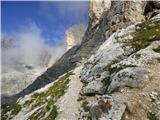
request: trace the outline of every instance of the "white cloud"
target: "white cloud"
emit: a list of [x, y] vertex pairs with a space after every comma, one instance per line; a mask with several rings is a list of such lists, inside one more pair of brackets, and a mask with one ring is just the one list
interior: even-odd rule
[[[45, 64], [44, 61], [49, 62], [50, 65], [54, 63], [65, 51], [65, 43], [60, 45], [50, 46], [49, 45], [45, 43], [45, 38], [43, 38], [41, 34], [42, 30], [34, 23], [32, 23], [27, 26], [23, 26], [19, 31], [20, 32], [15, 32], [11, 37], [13, 40], [14, 38], [14, 47], [9, 47], [11, 48], [6, 49], [2, 49], [2, 68], [9, 67], [10, 67], [11, 70], [11, 66], [15, 68], [16, 64], [22, 63], [23, 64], [31, 64], [37, 66], [43, 65]], [[46, 54], [48, 58], [49, 56], [53, 59], [49, 59], [52, 61], [46, 61]], [[8, 35], [5, 39], [9, 37]], [[3, 48], [3, 46], [1, 47]]]

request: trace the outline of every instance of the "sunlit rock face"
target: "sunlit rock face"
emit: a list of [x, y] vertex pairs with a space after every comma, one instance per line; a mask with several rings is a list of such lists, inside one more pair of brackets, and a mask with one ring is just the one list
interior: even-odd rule
[[92, 20], [92, 26], [94, 26], [99, 23], [99, 21], [103, 13], [109, 9], [110, 9], [111, 5], [111, 0], [90, 0], [89, 7], [89, 16]]
[[68, 50], [74, 46], [77, 45], [81, 44], [82, 38], [84, 35], [85, 29], [86, 29], [84, 25], [80, 24], [76, 24], [78, 25], [75, 25], [68, 29], [66, 32], [67, 47], [67, 51]]
[[[146, 2], [140, 0], [136, 1], [132, 0], [128, 1], [120, 1], [102, 0], [91, 0], [89, 3], [89, 11], [90, 23], [92, 28], [96, 26], [97, 24], [97, 27], [99, 23], [105, 16], [109, 16], [108, 17], [113, 24], [116, 24], [120, 22], [125, 22], [129, 21], [134, 22], [140, 21], [139, 22], [145, 19], [144, 15], [143, 15], [145, 4], [146, 6]], [[111, 25], [112, 27], [112, 24]]]

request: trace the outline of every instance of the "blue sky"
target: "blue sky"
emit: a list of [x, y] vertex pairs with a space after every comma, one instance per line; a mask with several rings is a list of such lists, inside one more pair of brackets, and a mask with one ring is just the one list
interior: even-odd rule
[[70, 27], [75, 24], [82, 23], [87, 25], [88, 19], [88, 2], [84, 1], [78, 1], [80, 2], [72, 1], [62, 1], [51, 1], [47, 2], [43, 1], [15, 1], [3, 1], [1, 4], [1, 15], [2, 21], [1, 19], [2, 25], [2, 33], [4, 33], [8, 35], [12, 35], [12, 33], [17, 34], [22, 31], [23, 31], [30, 28], [29, 27], [33, 25], [37, 27], [41, 32], [41, 35], [45, 40], [48, 44], [53, 44], [58, 43], [63, 41], [65, 36], [65, 31]]

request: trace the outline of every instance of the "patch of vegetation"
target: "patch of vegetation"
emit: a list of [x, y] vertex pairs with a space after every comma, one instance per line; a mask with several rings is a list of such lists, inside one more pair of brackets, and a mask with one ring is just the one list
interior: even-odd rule
[[136, 59], [139, 59], [141, 56], [141, 54], [137, 54], [139, 53], [135, 54]]
[[[56, 118], [56, 117], [58, 113], [57, 111], [57, 107], [54, 105], [59, 98], [63, 95], [68, 87], [69, 80], [69, 76], [74, 74], [71, 72], [68, 73], [61, 77], [56, 81], [55, 81], [53, 85], [45, 91], [41, 92], [37, 92], [33, 94], [32, 94], [30, 99], [26, 101], [25, 102], [22, 106], [17, 103], [13, 103], [11, 106], [4, 108], [4, 110], [2, 112], [2, 120], [7, 120], [12, 118], [16, 115], [18, 114], [22, 107], [28, 107], [30, 108], [28, 112], [32, 111], [32, 110], [36, 109], [32, 115], [27, 119], [32, 120], [40, 120], [38, 119], [42, 118], [48, 113], [47, 117], [44, 119], [53, 120]], [[7, 112], [11, 112], [11, 114], [8, 114], [6, 115]]]
[[144, 22], [139, 24], [139, 25], [136, 26], [140, 29], [137, 29], [134, 35], [134, 36], [133, 40], [128, 44], [132, 46], [132, 48], [133, 48], [137, 51], [146, 47], [153, 41], [160, 40], [160, 20], [148, 20]]
[[110, 72], [111, 66], [119, 62], [119, 60], [113, 60], [112, 62], [104, 67], [103, 70], [108, 71]]
[[53, 120], [56, 118], [58, 112], [57, 111], [57, 107], [54, 105], [57, 100], [64, 94], [66, 89], [68, 88], [69, 78], [70, 75], [74, 75], [73, 74], [72, 72], [68, 73], [60, 78], [59, 79], [59, 80], [54, 83], [53, 86], [50, 87], [47, 91], [39, 93], [35, 93], [32, 95], [30, 100], [25, 102], [25, 104], [30, 105], [31, 105], [31, 109], [29, 110], [33, 110], [34, 108], [41, 107], [33, 113], [29, 118], [29, 120], [38, 120], [43, 117], [44, 117], [47, 112], [49, 112], [49, 114], [46, 119]]
[[160, 53], [160, 46], [158, 46], [159, 47], [152, 50], [159, 53]]
[[26, 102], [22, 105], [25, 107], [26, 106], [28, 106], [35, 101], [33, 100], [35, 99], [31, 99], [31, 100], [24, 101]]
[[81, 104], [81, 106], [85, 112], [88, 112], [90, 109], [89, 105], [88, 107], [89, 103], [89, 102], [85, 100], [85, 102], [84, 100]]
[[119, 72], [119, 71], [128, 67], [136, 67], [136, 65], [133, 65], [129, 64], [131, 65], [120, 64], [114, 67], [110, 67], [109, 70], [110, 74]]
[[54, 104], [52, 108], [52, 109], [48, 117], [46, 118], [49, 120], [54, 120], [56, 117], [58, 113], [57, 110], [57, 108]]
[[150, 120], [158, 120], [158, 119], [154, 113], [150, 112], [147, 114], [147, 118]]
[[103, 85], [105, 86], [109, 86], [111, 81], [111, 76], [109, 76], [105, 77], [102, 81]]
[[37, 120], [45, 116], [47, 109], [49, 113], [50, 112], [46, 119], [50, 120], [54, 120], [56, 117], [58, 113], [57, 111], [57, 107], [54, 105], [52, 105], [48, 106], [47, 104], [48, 110], [46, 107], [46, 109], [42, 109], [40, 108], [29, 117], [28, 120]]
[[103, 92], [106, 92], [109, 85], [110, 85], [111, 81], [111, 76], [109, 76], [105, 77], [102, 81], [103, 85], [103, 87], [106, 87], [104, 89], [106, 90]]
[[[22, 108], [21, 105], [15, 102], [10, 106], [6, 106], [2, 111], [1, 116], [1, 120], [4, 120], [11, 119], [16, 115], [17, 115]], [[7, 113], [10, 112], [10, 114], [9, 115], [5, 113]]]

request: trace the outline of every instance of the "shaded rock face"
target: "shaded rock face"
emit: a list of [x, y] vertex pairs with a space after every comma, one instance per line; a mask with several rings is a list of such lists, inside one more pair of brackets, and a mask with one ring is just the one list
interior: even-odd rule
[[[106, 1], [100, 0], [101, 1], [95, 0], [97, 1], [90, 1], [89, 16], [89, 23], [88, 28], [84, 37], [83, 41], [85, 42], [89, 42], [89, 41], [92, 37], [92, 41], [93, 43], [95, 38], [99, 39], [98, 43], [99, 42], [101, 43], [101, 39], [103, 39], [102, 41], [104, 41], [105, 37], [108, 38], [108, 33], [107, 35], [105, 34], [108, 30], [112, 32], [113, 31], [114, 33], [116, 29], [120, 28], [125, 27], [130, 24], [132, 24], [138, 21], [139, 22], [143, 21], [145, 18], [145, 16], [143, 15], [146, 4], [146, 2], [138, 1], [109, 1], [111, 0]], [[104, 36], [104, 37], [101, 36], [105, 35]], [[100, 34], [102, 33], [103, 35]]]
[[158, 1], [151, 1], [147, 2], [147, 4], [145, 10], [145, 14], [147, 18], [150, 18], [158, 14], [159, 12], [160, 6], [160, 2]]
[[82, 40], [82, 38], [84, 35], [85, 30], [85, 26], [81, 24], [77, 24], [79, 25], [75, 25], [68, 29], [66, 32], [67, 46], [67, 50], [68, 50], [77, 45], [80, 45]]

